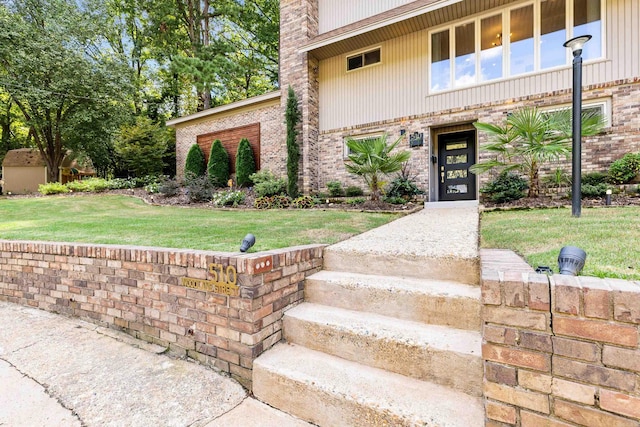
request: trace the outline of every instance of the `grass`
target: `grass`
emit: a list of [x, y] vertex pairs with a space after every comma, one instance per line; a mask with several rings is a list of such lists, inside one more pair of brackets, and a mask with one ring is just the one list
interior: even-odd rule
[[55, 196], [39, 198], [8, 199], [0, 200], [0, 239], [121, 244], [237, 252], [244, 235], [252, 232], [256, 237], [256, 243], [250, 252], [314, 243], [334, 243], [396, 219], [398, 215], [377, 213], [350, 212], [334, 210], [265, 210], [229, 211], [148, 205], [137, 199], [125, 196], [103, 195], [90, 195], [73, 197]]
[[522, 210], [483, 212], [481, 222], [481, 246], [487, 248], [501, 248], [513, 250], [524, 257], [531, 266], [548, 266], [558, 273], [557, 260], [560, 249], [568, 245], [580, 247], [587, 252], [586, 263], [581, 275], [617, 278], [640, 281], [640, 207], [617, 207], [584, 209], [580, 218], [572, 218], [570, 209], [563, 208], [559, 209]]

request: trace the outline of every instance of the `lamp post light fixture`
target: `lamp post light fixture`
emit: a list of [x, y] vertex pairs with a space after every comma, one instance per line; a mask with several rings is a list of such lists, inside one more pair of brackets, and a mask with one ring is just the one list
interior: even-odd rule
[[573, 94], [572, 117], [572, 216], [576, 217], [580, 217], [581, 213], [581, 138], [582, 134], [581, 123], [582, 99], [582, 49], [585, 43], [589, 41], [592, 37], [590, 34], [573, 38], [564, 43], [564, 46], [572, 50], [573, 58]]

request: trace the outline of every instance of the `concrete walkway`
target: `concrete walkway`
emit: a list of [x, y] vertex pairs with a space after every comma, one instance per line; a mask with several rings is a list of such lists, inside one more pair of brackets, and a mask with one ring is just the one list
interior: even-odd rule
[[232, 426], [261, 426], [298, 427], [310, 425], [248, 397], [246, 391], [234, 380], [202, 365], [172, 358], [163, 354], [164, 348], [139, 341], [127, 335], [86, 322], [0, 301], [0, 426], [20, 427], [89, 426], [205, 426], [209, 427]]

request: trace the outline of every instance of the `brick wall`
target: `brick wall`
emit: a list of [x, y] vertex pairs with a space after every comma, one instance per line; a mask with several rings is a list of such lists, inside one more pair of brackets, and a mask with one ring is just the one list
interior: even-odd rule
[[260, 129], [260, 168], [272, 170], [277, 176], [286, 176], [286, 145], [284, 121], [284, 116], [280, 106], [280, 99], [260, 105], [250, 110], [237, 113], [223, 113], [176, 125], [176, 156], [177, 178], [184, 178], [184, 168], [187, 154], [192, 145], [197, 143], [199, 135], [204, 135], [259, 123]]
[[[432, 131], [437, 128], [459, 123], [486, 122], [501, 125], [509, 112], [525, 106], [550, 107], [571, 103], [571, 89], [550, 93], [538, 94], [516, 99], [508, 99], [490, 104], [464, 105], [452, 110], [428, 112], [420, 116], [403, 117], [380, 122], [362, 124], [346, 128], [326, 130], [319, 133], [319, 155], [318, 190], [325, 191], [327, 181], [339, 180], [345, 185], [362, 185], [361, 180], [349, 175], [343, 165], [344, 153], [344, 137], [388, 132], [391, 140], [398, 139], [402, 128], [409, 134], [416, 131], [424, 133], [424, 146], [410, 149], [412, 153], [410, 166], [418, 185], [426, 191], [429, 187], [429, 158], [432, 152], [430, 148], [433, 144]], [[588, 86], [583, 89], [583, 97], [585, 101], [592, 100], [611, 99], [612, 121], [611, 126], [601, 135], [585, 139], [583, 143], [582, 156], [583, 173], [594, 171], [606, 171], [611, 163], [627, 153], [640, 151], [640, 80], [636, 79], [622, 82], [618, 81], [600, 85]], [[570, 171], [570, 159], [552, 164], [541, 170], [542, 174], [560, 167]], [[478, 144], [482, 145], [488, 142], [485, 134], [478, 132]], [[409, 149], [408, 139], [406, 137], [399, 149]], [[489, 179], [489, 174], [480, 175], [481, 185]], [[480, 161], [490, 158], [487, 153], [479, 152]]]
[[[250, 389], [253, 359], [282, 339], [282, 311], [303, 300], [303, 283], [306, 276], [319, 270], [322, 264], [323, 245], [302, 246], [251, 254], [229, 253], [106, 245], [90, 245], [34, 242], [0, 241], [0, 300], [21, 304], [81, 318], [124, 331], [140, 339], [165, 346], [174, 354], [185, 355], [230, 374]], [[215, 289], [219, 292], [199, 290], [185, 285], [184, 277], [198, 280], [185, 282], [192, 286], [216, 280], [210, 269], [211, 264], [235, 268], [237, 287]]]
[[484, 306], [483, 353], [485, 371], [484, 388], [487, 426], [595, 426], [638, 427], [640, 419], [640, 351], [639, 336], [640, 314], [640, 283], [620, 280], [556, 275], [549, 277], [535, 273], [523, 263], [505, 259], [505, 251], [484, 251], [482, 255], [482, 298]]

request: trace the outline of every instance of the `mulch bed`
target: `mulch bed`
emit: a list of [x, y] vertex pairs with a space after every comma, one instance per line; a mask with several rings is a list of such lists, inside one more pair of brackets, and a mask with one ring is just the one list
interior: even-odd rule
[[[523, 198], [518, 200], [505, 203], [493, 203], [485, 200], [481, 202], [485, 211], [498, 210], [531, 209], [550, 208], [562, 208], [566, 207], [571, 208], [572, 203], [571, 199], [565, 198], [537, 197], [539, 198]], [[631, 194], [612, 194], [611, 206], [640, 206], [640, 194], [633, 195]], [[604, 197], [600, 198], [586, 198], [582, 199], [581, 206], [586, 208], [595, 207], [607, 207], [606, 202]]]

